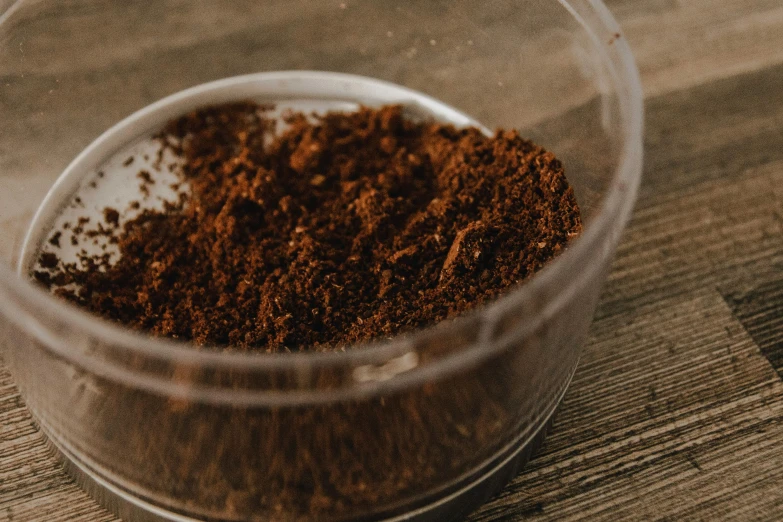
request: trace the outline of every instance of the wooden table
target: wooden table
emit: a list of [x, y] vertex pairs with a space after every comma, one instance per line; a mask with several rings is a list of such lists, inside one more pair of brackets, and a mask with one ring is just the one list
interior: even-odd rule
[[[503, 492], [472, 515], [471, 521], [505, 520], [773, 520], [783, 520], [783, 210], [783, 4], [778, 0], [609, 0], [608, 4], [620, 21], [637, 57], [645, 88], [647, 118], [645, 176], [635, 214], [623, 239], [579, 368], [545, 446], [527, 468]], [[0, 365], [0, 521], [114, 520], [64, 474], [48, 453], [6, 369]]]

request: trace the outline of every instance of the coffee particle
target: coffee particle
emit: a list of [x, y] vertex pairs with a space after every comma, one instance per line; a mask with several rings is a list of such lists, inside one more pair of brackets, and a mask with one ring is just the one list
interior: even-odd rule
[[145, 184], [150, 185], [155, 183], [155, 181], [152, 176], [150, 172], [146, 170], [142, 170], [137, 174], [137, 178], [141, 180]]
[[49, 252], [41, 254], [39, 259], [39, 263], [42, 268], [52, 268], [56, 267], [59, 263], [59, 258], [53, 253]]
[[119, 221], [120, 215], [116, 209], [112, 208], [105, 208], [103, 212], [104, 216], [104, 220], [109, 224], [115, 227], [119, 225]]
[[57, 248], [61, 247], [60, 246], [60, 239], [62, 235], [62, 231], [56, 231], [50, 238], [48, 242], [51, 245]]

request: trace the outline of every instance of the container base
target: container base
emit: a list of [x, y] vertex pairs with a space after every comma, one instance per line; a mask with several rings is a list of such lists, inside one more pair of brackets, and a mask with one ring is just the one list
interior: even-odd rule
[[[552, 410], [529, 436], [521, 438], [519, 444], [511, 446], [509, 450], [488, 462], [484, 469], [476, 473], [477, 478], [457, 491], [408, 512], [374, 520], [382, 520], [386, 522], [442, 522], [460, 520], [498, 493], [510, 480], [516, 476], [536, 451], [540, 448], [553, 421], [561, 396]], [[63, 465], [68, 474], [91, 496], [103, 507], [128, 522], [194, 522], [200, 520], [181, 513], [176, 513], [131, 494], [98, 473], [82, 459], [57, 441], [51, 432], [45, 426], [41, 425], [51, 452]]]

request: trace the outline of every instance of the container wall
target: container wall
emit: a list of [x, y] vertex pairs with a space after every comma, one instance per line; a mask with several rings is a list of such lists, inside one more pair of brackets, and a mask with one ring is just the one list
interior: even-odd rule
[[[597, 295], [597, 278], [558, 314], [531, 335], [518, 338], [503, 332], [507, 347], [488, 360], [444, 378], [433, 378], [402, 389], [358, 399], [343, 399], [316, 405], [265, 407], [206, 401], [150, 392], [139, 386], [124, 385], [62, 359], [21, 331], [7, 331], [4, 342], [12, 370], [22, 386], [26, 400], [49, 435], [79, 463], [118, 488], [174, 512], [231, 520], [336, 520], [382, 513], [393, 514], [424, 504], [481, 476], [527, 441], [552, 413], [574, 370]], [[181, 371], [177, 378], [182, 388], [199, 385], [199, 372]], [[233, 377], [244, 383], [269, 375], [233, 372]], [[319, 378], [327, 389], [338, 373], [323, 372]], [[209, 379], [230, 380], [232, 376], [213, 369]], [[415, 349], [424, 356], [430, 348], [426, 340]], [[447, 336], [438, 338], [437, 343], [460, 340]]]

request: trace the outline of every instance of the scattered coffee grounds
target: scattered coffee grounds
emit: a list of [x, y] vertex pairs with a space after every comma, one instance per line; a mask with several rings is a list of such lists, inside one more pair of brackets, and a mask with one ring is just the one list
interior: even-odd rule
[[[492, 299], [537, 271], [581, 231], [580, 211], [557, 158], [512, 131], [499, 131], [490, 138], [475, 128], [460, 129], [437, 123], [417, 123], [405, 118], [400, 105], [317, 116], [289, 114], [285, 128], [276, 132], [274, 121], [266, 116], [268, 108], [248, 102], [205, 108], [170, 122], [159, 139], [184, 160], [180, 174], [189, 187], [178, 202], [167, 204], [165, 211], [145, 211], [119, 228], [120, 212], [106, 208], [100, 234], [114, 233], [120, 257], [82, 255], [81, 263], [53, 263], [50, 251], [42, 255], [35, 277], [58, 294], [104, 317], [156, 335], [235, 349], [268, 351], [331, 350], [378, 337], [387, 337], [451, 318]], [[143, 169], [138, 175], [143, 193], [155, 182], [151, 173]]]

